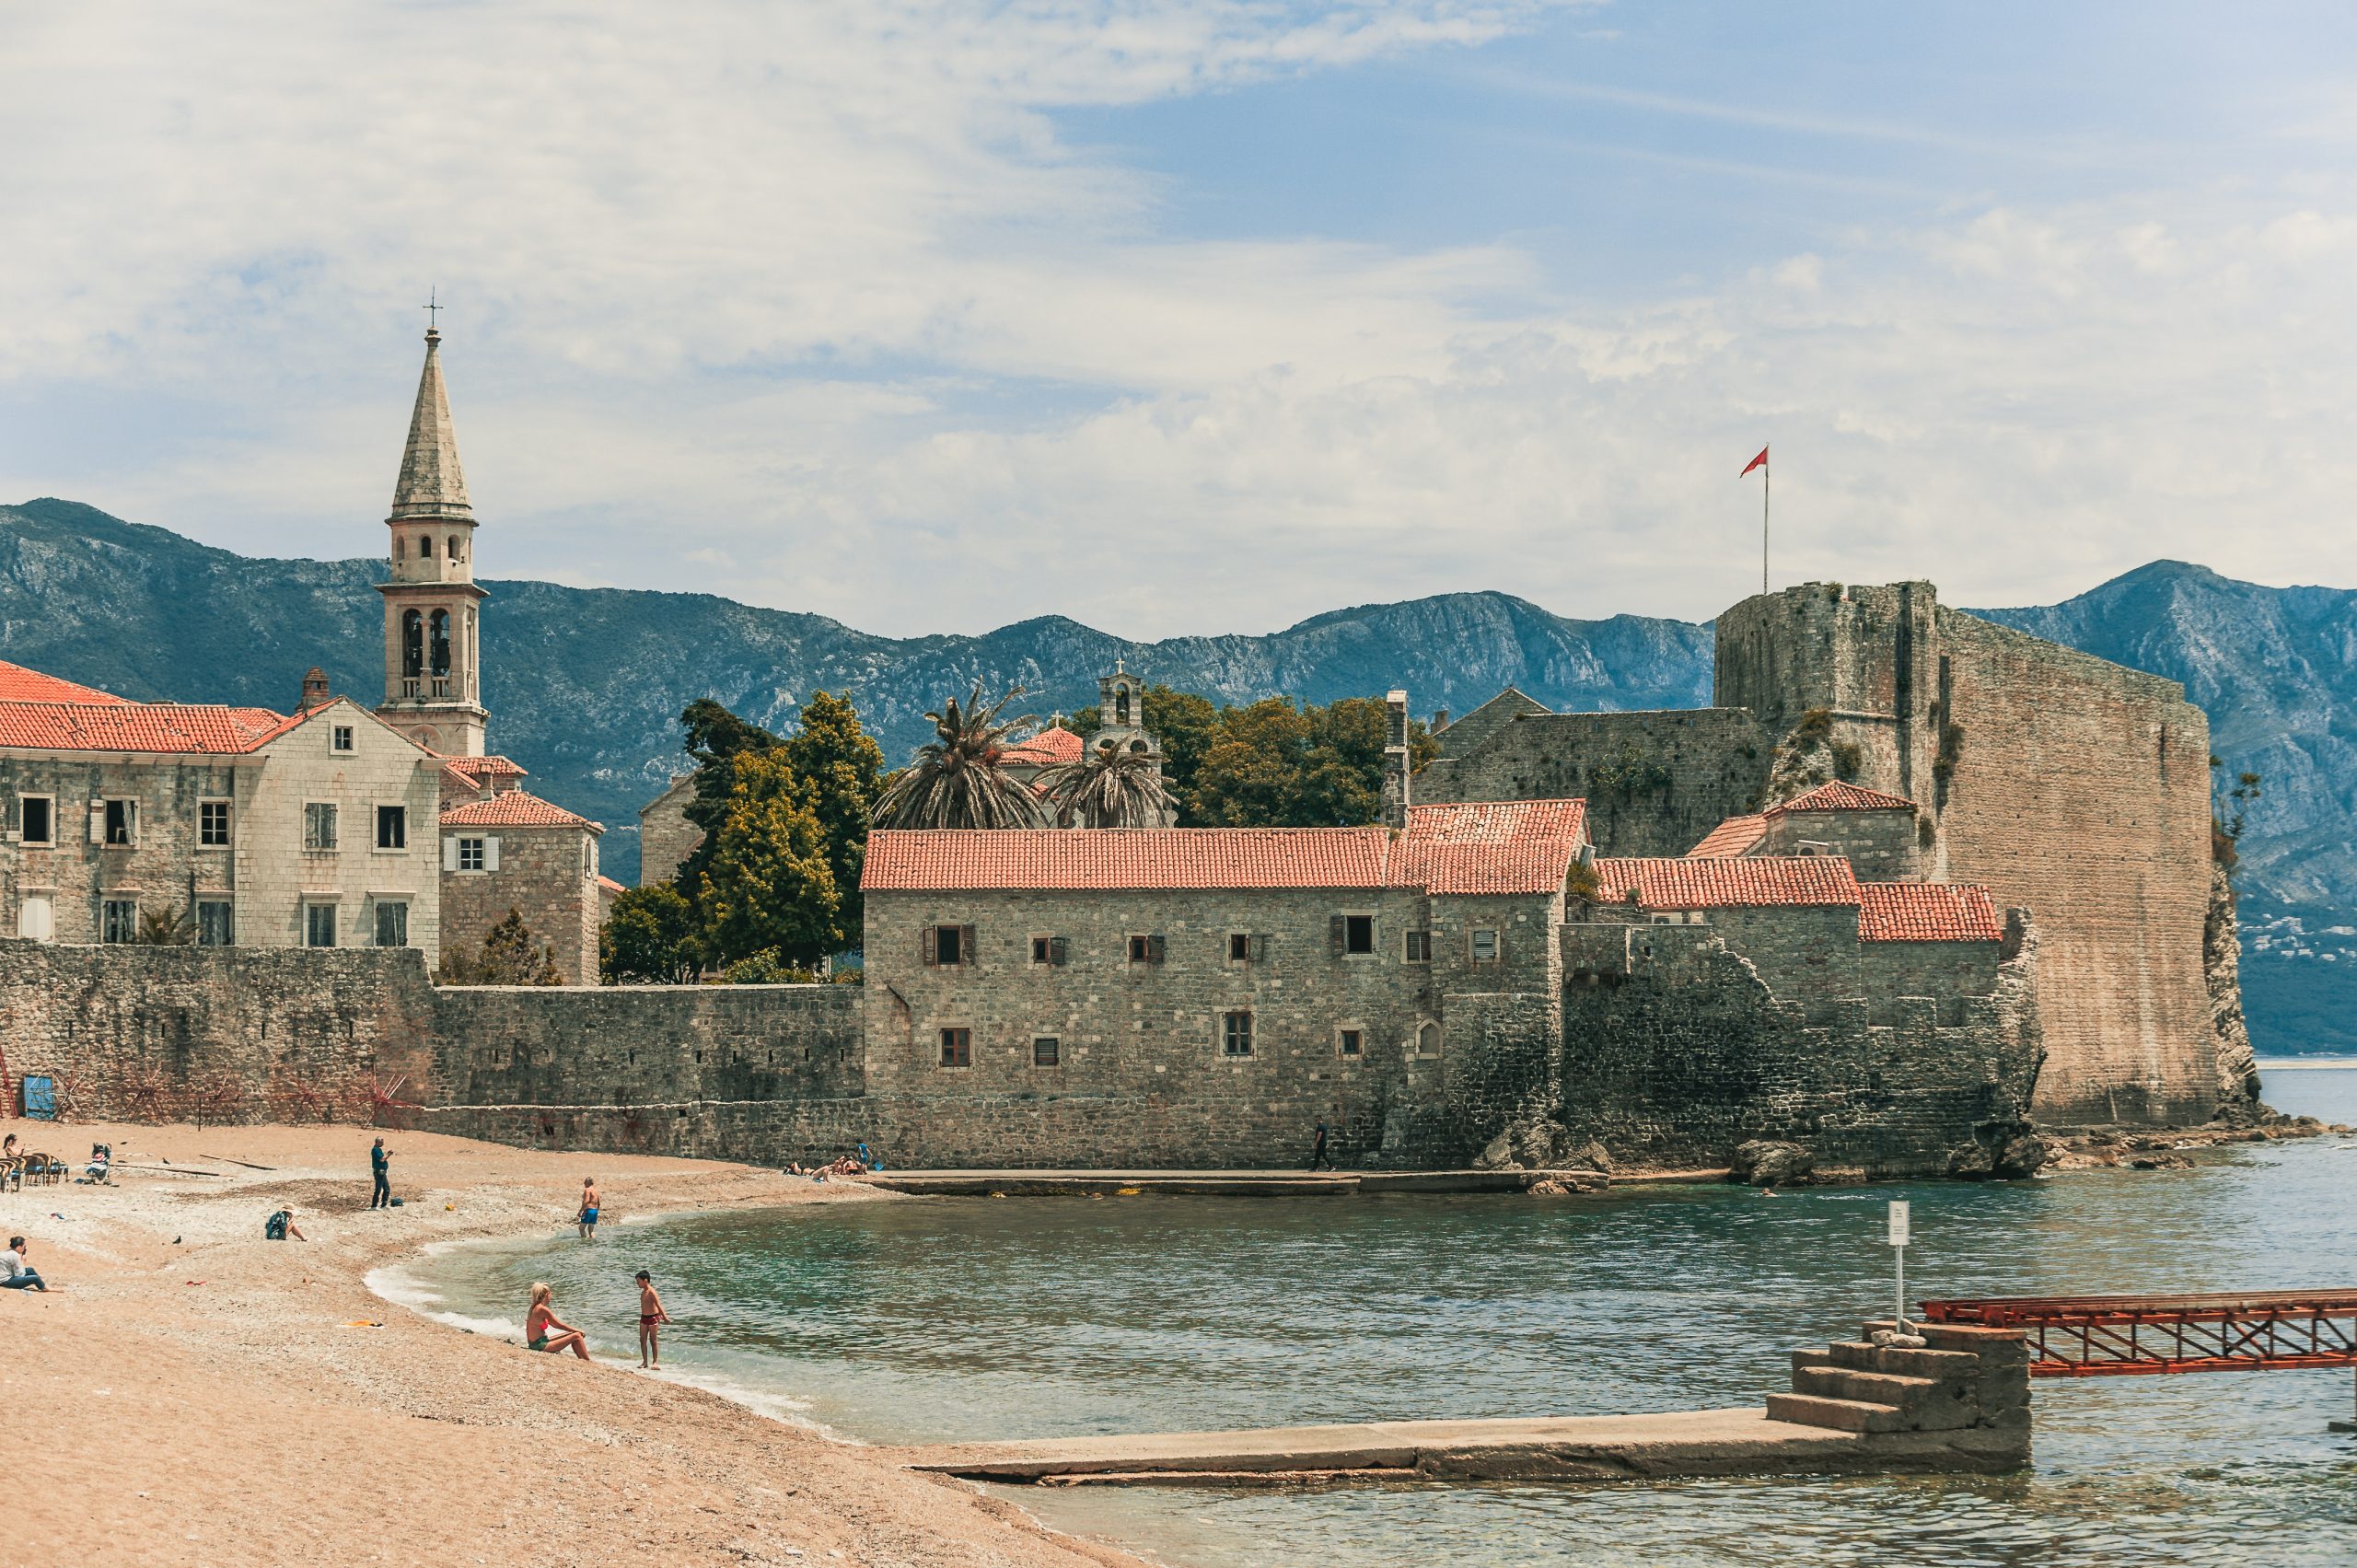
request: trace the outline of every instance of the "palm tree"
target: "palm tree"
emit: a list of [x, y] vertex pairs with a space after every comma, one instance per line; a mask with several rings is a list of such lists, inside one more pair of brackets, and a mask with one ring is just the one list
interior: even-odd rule
[[953, 696], [940, 712], [924, 715], [935, 724], [936, 738], [920, 749], [913, 762], [894, 779], [877, 800], [873, 818], [877, 827], [901, 829], [994, 829], [1044, 826], [1041, 804], [1029, 786], [1004, 771], [1000, 763], [1009, 732], [1038, 724], [1035, 714], [1002, 720], [1003, 708], [1025, 693], [1019, 686], [992, 703], [984, 701], [982, 684], [978, 679], [963, 706]]
[[1145, 752], [1130, 750], [1109, 739], [1090, 749], [1081, 759], [1044, 770], [1038, 782], [1054, 808], [1058, 826], [1070, 827], [1076, 820], [1086, 828], [1161, 827], [1169, 818], [1172, 802], [1155, 760]]

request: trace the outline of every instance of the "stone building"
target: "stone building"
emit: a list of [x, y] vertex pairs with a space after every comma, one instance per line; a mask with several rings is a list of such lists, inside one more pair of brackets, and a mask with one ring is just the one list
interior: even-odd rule
[[455, 756], [481, 756], [485, 750], [488, 714], [482, 705], [478, 607], [487, 594], [473, 580], [475, 521], [460, 468], [438, 354], [439, 333], [429, 329], [425, 357], [389, 518], [390, 579], [378, 587], [384, 600], [386, 698], [377, 712], [391, 725], [430, 750]]
[[[1424, 799], [1504, 799], [1538, 792], [1585, 795], [1598, 846], [1624, 857], [1789, 850], [1812, 844], [1853, 858], [1865, 879], [1897, 877], [1984, 883], [2001, 904], [2030, 908], [2039, 929], [2046, 1067], [2038, 1081], [2038, 1116], [2054, 1123], [2202, 1121], [2216, 1104], [2219, 1049], [2205, 960], [2205, 924], [2213, 927], [2207, 723], [2177, 685], [1948, 609], [1923, 582], [1869, 587], [1816, 584], [1746, 599], [1717, 620], [1715, 708], [1655, 714], [1555, 714], [1514, 691], [1468, 714], [1438, 737], [1444, 754], [1416, 780]], [[1898, 804], [1829, 813], [1806, 804], [1807, 791], [1840, 780]]]
[[564, 984], [596, 984], [598, 981], [598, 932], [606, 910], [598, 857], [600, 825], [514, 787], [444, 808], [440, 814], [443, 922], [447, 943], [480, 947], [484, 936], [513, 911], [519, 915], [538, 945], [546, 947]]
[[437, 761], [350, 700], [331, 696], [318, 670], [306, 679], [296, 713], [202, 704], [134, 702], [6, 665], [0, 695], [0, 798], [6, 798], [6, 840], [0, 862], [11, 906], [6, 929], [20, 936], [65, 943], [133, 943], [148, 934], [209, 946], [417, 947], [431, 958], [439, 949], [439, 889], [431, 823], [439, 808]]
[[702, 840], [702, 831], [685, 816], [685, 807], [693, 797], [696, 774], [692, 772], [676, 776], [660, 795], [640, 809], [640, 887], [672, 881]]

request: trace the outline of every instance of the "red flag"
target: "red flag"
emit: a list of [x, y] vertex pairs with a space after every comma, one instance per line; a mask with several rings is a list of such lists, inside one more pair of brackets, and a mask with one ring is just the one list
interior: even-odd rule
[[1738, 477], [1746, 476], [1754, 470], [1767, 466], [1769, 459], [1769, 448], [1764, 446], [1759, 454], [1751, 460], [1741, 471]]

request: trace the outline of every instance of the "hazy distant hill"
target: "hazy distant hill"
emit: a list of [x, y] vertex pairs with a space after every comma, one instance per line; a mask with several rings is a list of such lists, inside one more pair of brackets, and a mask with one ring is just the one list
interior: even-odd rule
[[[487, 580], [483, 677], [494, 746], [531, 769], [535, 790], [608, 823], [605, 864], [625, 882], [635, 877], [635, 810], [682, 764], [675, 718], [688, 701], [708, 695], [772, 726], [790, 723], [799, 700], [815, 689], [851, 692], [895, 762], [923, 737], [923, 712], [952, 689], [1021, 681], [1039, 713], [1092, 703], [1095, 677], [1118, 656], [1150, 678], [1233, 702], [1282, 692], [1318, 702], [1405, 686], [1420, 712], [1469, 709], [1510, 682], [1559, 710], [1693, 706], [1710, 701], [1711, 626], [1632, 616], [1572, 621], [1504, 593], [1459, 594], [1336, 610], [1273, 634], [1130, 642], [1054, 616], [975, 636], [877, 638], [820, 616], [752, 608], [711, 596], [567, 588], [543, 583]], [[2267, 779], [2245, 841], [2247, 893], [2264, 906], [2273, 936], [2247, 956], [2255, 1029], [2263, 1051], [2357, 1046], [2356, 950], [2333, 932], [2357, 895], [2357, 591], [2258, 587], [2179, 562], [2148, 565], [2058, 606], [1979, 612], [2049, 638], [2178, 679], [2211, 715], [2216, 750]], [[380, 687], [379, 561], [250, 560], [66, 501], [41, 500], [0, 509], [0, 656], [128, 695], [291, 705], [304, 668], [323, 665], [338, 690], [371, 698]]]

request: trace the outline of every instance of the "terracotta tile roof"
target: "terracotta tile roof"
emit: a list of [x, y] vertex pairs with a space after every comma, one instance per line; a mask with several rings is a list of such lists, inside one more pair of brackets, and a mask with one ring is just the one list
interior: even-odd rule
[[1047, 766], [1078, 761], [1085, 751], [1085, 743], [1077, 734], [1061, 726], [1050, 726], [1018, 744], [1005, 749], [1001, 754], [1001, 762], [1019, 766]]
[[1764, 813], [1729, 817], [1687, 852], [1688, 858], [1710, 858], [1741, 856], [1760, 842], [1766, 831], [1766, 818]]
[[127, 703], [127, 699], [6, 661], [0, 661], [0, 701], [98, 703]]
[[446, 768], [471, 778], [480, 779], [528, 776], [528, 770], [505, 756], [441, 756], [438, 752]]
[[865, 890], [981, 890], [1004, 889], [1054, 890], [1190, 889], [1306, 888], [1377, 889], [1384, 886], [1389, 832], [1381, 827], [1328, 829], [878, 830], [870, 834], [861, 883]]
[[1625, 901], [1628, 889], [1636, 888], [1642, 907], [1659, 909], [1859, 905], [1862, 892], [1848, 859], [1829, 856], [1761, 856], [1701, 858], [1598, 859], [1596, 864], [1601, 899], [1608, 902]]
[[1411, 807], [1407, 834], [1390, 856], [1389, 879], [1392, 886], [1423, 888], [1435, 894], [1551, 893], [1561, 889], [1585, 839], [1585, 802], [1574, 798], [1528, 801], [1449, 804]]
[[102, 703], [0, 701], [0, 747], [61, 750], [233, 755], [249, 753], [305, 722], [306, 714], [282, 715], [265, 709], [202, 704], [130, 703], [110, 697]]
[[596, 880], [602, 892], [613, 895], [618, 895], [627, 890], [622, 884], [610, 877], [600, 874]]
[[1915, 810], [1915, 803], [1907, 798], [1837, 780], [1817, 786], [1796, 797], [1769, 808], [1769, 815], [1790, 811], [1828, 811], [1896, 809]]
[[452, 807], [442, 811], [439, 819], [442, 827], [578, 827], [600, 831], [599, 825], [517, 788], [481, 800]]
[[1874, 882], [1861, 885], [1860, 936], [1863, 941], [2001, 941], [2003, 927], [1988, 889], [1976, 885]]

